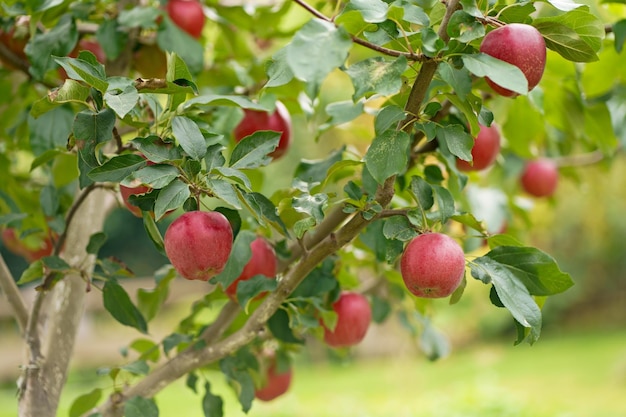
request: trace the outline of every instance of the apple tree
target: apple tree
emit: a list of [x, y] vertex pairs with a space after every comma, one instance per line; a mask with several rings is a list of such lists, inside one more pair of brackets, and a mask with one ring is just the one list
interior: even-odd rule
[[[542, 325], [541, 309], [547, 299], [568, 289], [574, 283], [549, 254], [523, 243], [533, 203], [552, 198], [559, 182], [578, 178], [578, 167], [611, 159], [624, 139], [625, 89], [623, 44], [626, 37], [626, 11], [621, 4], [580, 5], [573, 1], [375, 0], [244, 2], [181, 0], [161, 1], [29, 1], [3, 1], [0, 25], [0, 138], [0, 221], [4, 246], [30, 261], [22, 276], [15, 276], [0, 262], [0, 284], [23, 338], [25, 355], [17, 398], [21, 416], [55, 416], [87, 297], [101, 297], [107, 313], [121, 325], [134, 327], [143, 341], [124, 365], [110, 368], [110, 378], [127, 380], [108, 393], [98, 389], [75, 400], [72, 416], [159, 415], [155, 394], [182, 377], [199, 394], [198, 405], [207, 416], [222, 416], [222, 399], [212, 393], [205, 369], [218, 370], [232, 386], [245, 412], [258, 400], [272, 400], [286, 391], [292, 378], [290, 358], [315, 338], [336, 349], [360, 343], [371, 321], [400, 320], [420, 339], [429, 357], [440, 357], [440, 334], [431, 327], [433, 297], [459, 302], [467, 285], [488, 286], [488, 302], [509, 311], [517, 329], [516, 343], [538, 341]], [[103, 223], [112, 208], [124, 205], [141, 218], [154, 247], [172, 262], [155, 273], [153, 286], [130, 295], [125, 285], [134, 275], [120, 260], [98, 256], [104, 242]], [[206, 288], [167, 337], [155, 341], [149, 327], [167, 298], [169, 288], [182, 279], [206, 281]], [[197, 318], [210, 308], [219, 311], [207, 326]], [[32, 306], [24, 303], [24, 291], [36, 293]], [[158, 224], [172, 221], [163, 235]]]

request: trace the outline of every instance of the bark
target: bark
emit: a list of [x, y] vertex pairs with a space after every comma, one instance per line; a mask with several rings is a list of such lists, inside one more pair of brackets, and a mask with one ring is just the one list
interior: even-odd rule
[[[65, 277], [49, 291], [42, 290], [38, 293], [30, 315], [26, 333], [27, 360], [20, 383], [19, 417], [55, 417], [60, 395], [66, 380], [78, 327], [83, 314], [87, 287], [86, 279], [80, 274], [73, 274]], [[112, 192], [102, 189], [93, 189], [76, 211], [68, 228], [65, 250], [61, 256], [72, 266], [83, 271], [86, 276], [91, 276], [95, 263], [95, 257], [87, 254], [85, 249], [91, 235], [101, 231], [108, 211], [113, 207], [115, 200]]]

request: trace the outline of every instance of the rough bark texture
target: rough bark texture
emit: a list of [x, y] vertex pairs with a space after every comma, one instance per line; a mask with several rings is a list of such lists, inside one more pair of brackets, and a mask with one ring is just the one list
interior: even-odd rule
[[[83, 313], [87, 286], [85, 280], [78, 274], [67, 276], [50, 290], [38, 294], [30, 317], [26, 338], [27, 360], [20, 384], [19, 417], [55, 417], [61, 392], [65, 383], [78, 327]], [[78, 209], [69, 228], [65, 245], [65, 251], [61, 256], [72, 266], [78, 268], [90, 275], [94, 267], [95, 259], [93, 255], [88, 256], [85, 249], [91, 235], [102, 230], [105, 218], [109, 208], [113, 207], [114, 197], [110, 191], [95, 189], [87, 196]]]

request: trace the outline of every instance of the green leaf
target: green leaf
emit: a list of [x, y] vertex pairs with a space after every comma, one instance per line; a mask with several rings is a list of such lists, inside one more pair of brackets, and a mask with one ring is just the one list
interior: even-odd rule
[[164, 352], [167, 355], [174, 348], [184, 343], [188, 343], [192, 341], [192, 337], [189, 335], [177, 333], [172, 333], [164, 338], [162, 343]]
[[101, 21], [95, 35], [98, 42], [101, 46], [104, 53], [110, 60], [114, 60], [118, 58], [126, 45], [129, 37], [128, 32], [124, 30], [116, 19], [110, 19]]
[[267, 323], [270, 330], [273, 336], [280, 341], [287, 343], [298, 344], [304, 344], [304, 340], [298, 339], [294, 334], [290, 326], [290, 322], [288, 313], [284, 309], [280, 308], [271, 316]]
[[183, 149], [192, 159], [201, 160], [207, 152], [207, 144], [205, 139], [197, 124], [189, 118], [182, 116], [175, 116], [172, 120], [172, 131], [175, 138]]
[[570, 11], [574, 9], [578, 8], [582, 6], [582, 4], [577, 3], [572, 0], [545, 0], [549, 3], [556, 8], [563, 11]]
[[327, 194], [317, 193], [319, 194], [312, 195], [306, 194], [300, 197], [294, 197], [292, 200], [292, 206], [296, 212], [307, 214], [315, 219], [318, 224], [324, 219], [324, 209], [328, 204], [329, 199]]
[[203, 412], [205, 417], [223, 417], [223, 402], [222, 398], [211, 393], [210, 387], [210, 383], [206, 381], [205, 386], [205, 394], [202, 400], [202, 406]]
[[493, 284], [499, 298], [502, 303], [511, 313], [517, 322], [526, 328], [530, 328], [529, 339], [529, 343], [533, 344], [539, 338], [542, 322], [541, 312], [538, 306], [526, 287], [518, 277], [515, 269], [510, 268], [487, 256], [483, 256], [473, 261], [470, 265], [472, 276], [488, 284]]
[[171, 160], [183, 159], [178, 147], [166, 146], [158, 136], [149, 136], [147, 137], [140, 137], [133, 139], [130, 143], [144, 156], [150, 161], [156, 163], [160, 163]]
[[344, 9], [344, 13], [351, 10], [357, 10], [362, 16], [364, 21], [370, 23], [377, 23], [384, 22], [387, 18], [388, 4], [381, 0], [351, 0]]
[[566, 59], [576, 62], [590, 62], [599, 60], [596, 53], [601, 49], [602, 41], [605, 35], [604, 25], [600, 19], [589, 12], [589, 6], [582, 6], [564, 14], [552, 17], [540, 18], [534, 20], [533, 24], [541, 33], [544, 37], [547, 47], [554, 50]]
[[165, 255], [164, 243], [163, 238], [160, 232], [152, 215], [147, 211], [142, 211], [142, 216], [144, 228], [148, 236], [153, 243], [155, 247], [161, 254]]
[[309, 299], [314, 298], [325, 299], [327, 294], [338, 290], [339, 286], [336, 276], [335, 270], [336, 264], [334, 260], [327, 257], [325, 260], [306, 276], [304, 280], [298, 285], [292, 294], [292, 298], [305, 298]]
[[301, 160], [295, 171], [294, 177], [294, 181], [305, 183], [311, 185], [319, 184], [326, 179], [328, 171], [334, 164], [340, 162], [343, 158], [344, 146], [336, 151], [330, 153], [326, 159], [320, 160]]
[[406, 115], [404, 111], [401, 107], [394, 105], [389, 105], [380, 109], [376, 117], [374, 122], [374, 126], [375, 132], [377, 136], [383, 134], [384, 132], [393, 128], [400, 122], [405, 119]]
[[77, 114], [74, 121], [73, 129], [73, 133], [76, 138], [77, 146], [81, 149], [81, 142], [94, 142], [94, 144], [99, 144], [107, 141], [111, 139], [114, 125], [116, 120], [115, 113], [109, 109], [104, 109], [98, 112], [86, 111], [82, 111]]
[[372, 142], [365, 155], [364, 160], [367, 167], [372, 176], [379, 184], [383, 184], [387, 178], [400, 173], [404, 171], [408, 162], [408, 154], [410, 143], [410, 137], [406, 132], [393, 130], [389, 130], [379, 135], [377, 135]]
[[318, 84], [332, 71], [344, 64], [352, 45], [352, 41], [348, 33], [341, 27], [337, 27], [333, 23], [318, 19], [312, 19], [303, 26], [294, 36], [291, 43], [286, 47], [287, 61], [295, 76], [303, 81]]
[[220, 199], [234, 208], [238, 210], [242, 208], [239, 198], [239, 194], [236, 186], [233, 184], [225, 180], [216, 178], [212, 178], [207, 181], [207, 185], [215, 196]]
[[516, 280], [524, 284], [530, 294], [537, 296], [547, 296], [561, 293], [573, 286], [573, 282], [570, 276], [560, 270], [556, 262], [551, 256], [540, 250], [532, 247], [506, 246], [498, 246], [482, 257], [491, 259], [499, 264], [501, 269], [505, 269], [515, 276]]
[[94, 55], [89, 51], [81, 51], [77, 58], [65, 57], [55, 57], [55, 61], [64, 69], [69, 77], [76, 80], [81, 80], [102, 93], [105, 93], [108, 89], [109, 85], [106, 79], [106, 75], [102, 64], [98, 62]]
[[511, 104], [507, 113], [505, 121], [502, 125], [504, 135], [507, 139], [508, 146], [518, 155], [522, 157], [531, 158], [533, 155], [532, 151], [533, 143], [544, 135], [545, 127], [544, 115], [535, 107], [530, 99], [526, 96], [518, 96]]
[[188, 110], [192, 108], [206, 108], [220, 106], [240, 107], [244, 109], [248, 109], [262, 111], [271, 111], [272, 109], [266, 106], [253, 101], [246, 96], [228, 95], [209, 94], [207, 95], [203, 95], [189, 99], [183, 105], [183, 110]]
[[131, 187], [136, 186], [138, 183], [149, 186], [156, 189], [160, 189], [165, 187], [175, 179], [179, 177], [180, 173], [177, 167], [170, 165], [149, 165], [135, 171], [125, 178], [120, 184]]
[[40, 205], [45, 216], [54, 217], [59, 207], [59, 197], [57, 191], [55, 187], [50, 185], [45, 185], [41, 190], [39, 198]]
[[149, 372], [149, 366], [145, 360], [138, 360], [122, 366], [121, 369], [122, 369], [132, 374], [137, 375], [147, 375]]
[[614, 23], [612, 27], [615, 39], [614, 45], [615, 49], [618, 53], [622, 52], [624, 44], [626, 40], [626, 19], [623, 19], [615, 23]]
[[153, 399], [149, 399], [138, 396], [136, 396], [127, 400], [124, 404], [124, 417], [159, 417], [159, 412], [158, 407]]
[[448, 151], [453, 155], [465, 161], [471, 161], [472, 159], [471, 151], [474, 144], [474, 140], [469, 133], [467, 133], [461, 124], [453, 124], [451, 125], [437, 126], [436, 131], [438, 141], [441, 148]]
[[50, 271], [55, 271], [62, 272], [66, 273], [71, 271], [72, 269], [68, 263], [64, 260], [58, 256], [46, 256], [41, 259], [45, 268]]
[[133, 81], [127, 78], [119, 77], [108, 77], [109, 86], [103, 98], [108, 107], [109, 107], [115, 111], [119, 118], [124, 118], [136, 105], [139, 99], [139, 95]]
[[411, 177], [410, 190], [419, 205], [422, 209], [426, 211], [433, 207], [434, 203], [434, 198], [433, 189], [431, 185], [426, 181], [422, 178], [418, 176]]
[[488, 77], [494, 82], [502, 87], [520, 94], [524, 95], [528, 93], [528, 81], [518, 67], [483, 53], [463, 55], [462, 59], [465, 66], [473, 75], [480, 77]]
[[[242, 358], [241, 351], [239, 351], [236, 358], [231, 356], [225, 358], [220, 361], [220, 368], [225, 375], [233, 382], [236, 383], [236, 388], [238, 392], [238, 398], [244, 412], [248, 412], [250, 410], [255, 391], [254, 382], [248, 370], [250, 367], [247, 361], [251, 359]], [[254, 360], [253, 356], [251, 360]]]
[[146, 165], [146, 160], [139, 155], [133, 154], [123, 154], [110, 159], [102, 165], [92, 170], [88, 173], [89, 177], [94, 181], [99, 182], [119, 182], [140, 168]]
[[434, 361], [449, 355], [451, 349], [450, 344], [444, 333], [443, 333], [434, 327], [429, 319], [425, 318], [422, 321], [423, 328], [419, 338], [419, 344], [421, 349], [429, 360]]
[[71, 15], [67, 14], [61, 17], [56, 25], [49, 30], [36, 34], [27, 44], [24, 51], [26, 54], [30, 63], [29, 72], [36, 80], [43, 80], [46, 72], [56, 67], [53, 56], [64, 56], [69, 54], [78, 40], [79, 35], [74, 21]]
[[246, 306], [246, 311], [248, 302], [258, 295], [270, 291], [274, 291], [277, 286], [277, 281], [272, 277], [266, 277], [262, 275], [257, 275], [246, 280], [240, 281], [237, 286], [236, 296], [241, 306]]
[[138, 308], [144, 317], [148, 322], [154, 318], [166, 300], [169, 294], [169, 287], [170, 283], [176, 276], [173, 269], [171, 269], [169, 274], [156, 285], [153, 289], [145, 289], [141, 288], [137, 290], [137, 304]]
[[120, 323], [127, 326], [133, 327], [145, 334], [147, 333], [147, 325], [145, 320], [141, 313], [132, 302], [124, 288], [115, 281], [110, 280], [105, 283], [102, 293], [103, 293], [104, 308]]
[[280, 140], [281, 133], [269, 131], [258, 131], [244, 138], [236, 145], [232, 152], [229, 164], [231, 168], [240, 169], [252, 169], [267, 165], [273, 160], [268, 155], [276, 149]]
[[214, 277], [209, 281], [212, 283], [219, 283], [224, 290], [229, 287], [241, 274], [245, 266], [251, 258], [251, 243], [256, 239], [256, 235], [252, 232], [247, 230], [242, 230], [237, 235], [233, 243], [233, 246], [230, 255], [222, 272]]
[[244, 199], [249, 207], [251, 208], [257, 219], [262, 225], [265, 224], [265, 220], [269, 221], [276, 229], [282, 232], [285, 236], [289, 236], [289, 232], [284, 223], [278, 214], [278, 211], [275, 205], [266, 197], [262, 194], [255, 192], [243, 194]]
[[374, 94], [385, 96], [390, 96], [395, 94], [400, 91], [403, 83], [401, 76], [408, 66], [406, 58], [402, 56], [390, 61], [382, 57], [372, 57], [356, 63], [351, 66], [345, 71], [350, 77], [355, 88], [353, 96], [353, 100], [357, 100], [362, 97]]
[[459, 69], [455, 68], [448, 62], [445, 61], [439, 65], [438, 70], [439, 75], [445, 83], [446, 82], [451, 87], [454, 92], [461, 100], [465, 100], [467, 96], [471, 91], [472, 81], [470, 74], [466, 67]]
[[79, 417], [88, 412], [97, 405], [100, 400], [102, 396], [102, 391], [100, 388], [96, 388], [91, 391], [76, 398], [71, 405], [69, 413], [69, 417]]
[[334, 126], [340, 125], [352, 121], [364, 113], [364, 102], [361, 100], [355, 103], [351, 100], [345, 101], [338, 101], [330, 103], [326, 106], [325, 111], [331, 117], [328, 121], [319, 127], [319, 131], [324, 131]]
[[437, 185], [432, 185], [435, 196], [437, 202], [438, 210], [436, 214], [439, 221], [444, 224], [456, 213], [455, 206], [455, 202], [453, 197], [451, 193], [445, 188], [441, 186]]
[[617, 148], [619, 143], [614, 131], [610, 112], [605, 102], [599, 102], [593, 105], [585, 107], [584, 111], [585, 117], [585, 133], [591, 141], [596, 143], [601, 151], [606, 154], [612, 154]]
[[404, 246], [402, 241], [394, 239], [393, 240], [386, 238], [383, 232], [384, 222], [380, 220], [369, 225], [359, 237], [359, 238], [366, 246], [370, 248], [372, 253], [375, 255], [377, 260], [381, 262], [393, 263], [402, 252]]
[[448, 34], [451, 39], [456, 39], [461, 42], [468, 43], [475, 39], [482, 38], [485, 34], [485, 30], [484, 25], [464, 9], [455, 11], [450, 19], [447, 30]]
[[96, 255], [101, 248], [106, 242], [107, 238], [106, 234], [102, 232], [98, 232], [91, 235], [86, 250], [88, 254]]
[[267, 65], [267, 70], [268, 80], [264, 87], [275, 87], [282, 86], [290, 82], [294, 78], [294, 74], [287, 61], [287, 48], [282, 48], [275, 53]]
[[383, 232], [384, 236], [388, 239], [393, 239], [405, 242], [410, 240], [417, 236], [418, 234], [413, 227], [407, 218], [407, 217], [398, 215], [400, 216], [394, 216], [389, 218], [384, 221]]
[[25, 269], [17, 282], [18, 285], [26, 284], [43, 278], [44, 274], [43, 261], [38, 259], [37, 261], [33, 262]]
[[176, 179], [163, 188], [156, 199], [154, 211], [156, 220], [160, 220], [168, 211], [179, 209], [191, 194], [189, 187], [189, 185], [178, 179]]

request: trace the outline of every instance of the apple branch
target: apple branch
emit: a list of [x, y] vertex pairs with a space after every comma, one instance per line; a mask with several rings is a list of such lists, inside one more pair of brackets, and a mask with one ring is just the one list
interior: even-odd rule
[[14, 279], [5, 262], [4, 258], [0, 254], [0, 289], [5, 295], [9, 304], [13, 311], [14, 316], [22, 334], [24, 334], [26, 330], [28, 321], [28, 310], [26, 304]]
[[[354, 35], [350, 34], [352, 41], [355, 43], [385, 55], [397, 57], [403, 56], [411, 61], [424, 62], [432, 59], [422, 54], [416, 54], [412, 52], [405, 52], [383, 47], [365, 40]], [[329, 18], [311, 6], [303, 0], [294, 0], [294, 2], [301, 6], [310, 13], [319, 19], [330, 23], [334, 23], [333, 19]]]
[[[294, 245], [292, 249], [297, 252], [291, 263], [293, 268], [288, 269], [283, 279], [279, 281], [276, 290], [270, 293], [261, 304], [250, 316], [242, 328], [225, 338], [200, 349], [192, 346], [159, 366], [135, 385], [111, 396], [105, 404], [87, 413], [99, 412], [105, 417], [116, 417], [122, 415], [124, 401], [135, 396], [151, 397], [173, 382], [189, 372], [219, 360], [243, 347], [265, 331], [265, 324], [277, 310], [284, 301], [317, 265], [329, 256], [335, 253], [356, 238], [365, 227], [375, 221], [378, 217], [367, 219], [359, 212], [349, 216], [338, 208], [330, 212], [326, 218], [311, 234], [305, 245], [306, 252]], [[409, 113], [417, 114], [436, 70], [437, 63], [429, 61], [423, 64], [405, 107]], [[217, 338], [230, 323], [237, 310], [228, 303], [225, 308], [229, 311], [220, 313], [217, 320], [203, 335], [204, 340]], [[379, 185], [374, 200], [385, 209], [390, 203], [394, 195], [395, 175]], [[459, 0], [451, 0], [439, 30], [440, 36], [447, 41], [446, 28], [451, 15], [459, 5]], [[288, 264], [281, 264], [281, 270], [285, 270]], [[407, 123], [402, 123], [401, 127], [406, 129]], [[408, 122], [410, 126], [415, 119]]]

